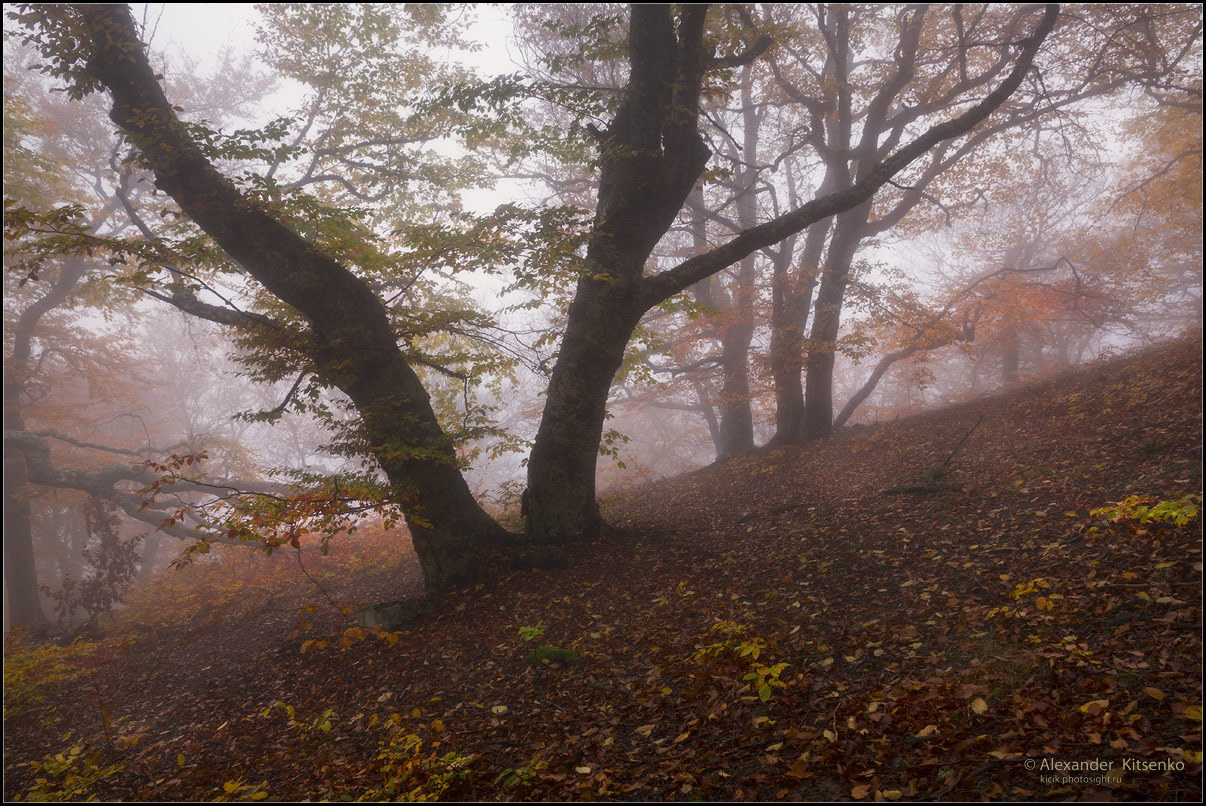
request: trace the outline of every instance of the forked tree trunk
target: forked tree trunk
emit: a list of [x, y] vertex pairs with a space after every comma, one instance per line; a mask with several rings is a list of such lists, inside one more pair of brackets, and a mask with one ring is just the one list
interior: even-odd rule
[[[600, 133], [601, 167], [597, 209], [587, 257], [587, 275], [579, 282], [529, 465], [529, 532], [535, 539], [554, 542], [598, 531], [600, 522], [594, 496], [594, 471], [607, 394], [633, 328], [646, 310], [765, 247], [778, 242], [823, 219], [857, 207], [864, 222], [875, 190], [935, 145], [973, 129], [1014, 92], [1030, 68], [1035, 52], [1054, 25], [1059, 7], [1048, 6], [1035, 33], [1026, 40], [1010, 74], [989, 95], [953, 119], [937, 124], [881, 161], [860, 168], [861, 178], [852, 186], [820, 198], [748, 230], [727, 243], [652, 277], [643, 276], [644, 261], [673, 221], [706, 164], [709, 153], [698, 133], [699, 100], [708, 54], [702, 45], [706, 8], [684, 5], [677, 35], [669, 6], [633, 5], [629, 31], [630, 76], [620, 108], [608, 131]], [[835, 339], [842, 297], [839, 290], [820, 333], [832, 328]], [[824, 430], [827, 434], [832, 418], [831, 385], [825, 389]]]
[[[704, 43], [707, 7], [687, 4], [675, 15], [669, 5], [633, 5], [629, 25], [629, 79], [619, 110], [607, 131], [599, 132], [601, 169], [596, 216], [587, 253], [587, 271], [578, 284], [529, 467], [529, 530], [536, 540], [558, 541], [597, 531], [601, 523], [594, 497], [594, 470], [609, 388], [631, 333], [644, 312], [695, 283], [821, 220], [868, 201], [879, 187], [935, 145], [973, 129], [1014, 92], [1030, 68], [1035, 52], [1055, 24], [1058, 8], [1049, 5], [1035, 33], [1023, 42], [1013, 70], [993, 92], [954, 118], [935, 125], [867, 170], [853, 187], [812, 201], [744, 232], [728, 242], [657, 275], [644, 277], [644, 262], [674, 220], [711, 155], [697, 130], [704, 71], [717, 63], [746, 64], [771, 43], [767, 36], [733, 59], [717, 60]], [[417, 530], [416, 546], [429, 553], [425, 569], [443, 580], [474, 563], [467, 551], [502, 532], [474, 503], [416, 377], [402, 359], [380, 301], [355, 277], [250, 203], [206, 161], [175, 116], [149, 68], [129, 11], [115, 6], [77, 6], [90, 29], [88, 72], [114, 94], [113, 117], [156, 171], [157, 184], [175, 197], [187, 214], [279, 299], [301, 311], [311, 321], [315, 362], [323, 376], [349, 394], [363, 417], [374, 451]]]
[[586, 254], [587, 271], [578, 282], [528, 467], [529, 499], [527, 532], [535, 542], [556, 543], [598, 533], [603, 526], [595, 496], [595, 469], [609, 391], [633, 329], [653, 303], [642, 293], [645, 261], [682, 208], [710, 154], [697, 132], [698, 100], [706, 58], [702, 46], [706, 7], [685, 6], [678, 33], [668, 6], [633, 5], [628, 36], [632, 69], [624, 100], [601, 144], [602, 162], [595, 219]]

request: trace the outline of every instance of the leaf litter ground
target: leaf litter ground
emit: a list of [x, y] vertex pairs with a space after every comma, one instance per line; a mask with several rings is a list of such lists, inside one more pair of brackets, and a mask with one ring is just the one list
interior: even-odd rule
[[[485, 800], [1199, 799], [1201, 794], [1201, 516], [1181, 526], [1090, 514], [1134, 494], [1151, 503], [1201, 493], [1201, 344], [1194, 338], [1135, 357], [1106, 361], [980, 400], [889, 424], [850, 430], [814, 446], [759, 452], [619, 496], [608, 504], [618, 535], [571, 548], [568, 569], [514, 572], [440, 600], [436, 615], [394, 635], [366, 635], [351, 626], [350, 605], [413, 595], [421, 588], [417, 566], [405, 547], [366, 543], [349, 561], [304, 554], [304, 574], [289, 557], [190, 569], [212, 591], [221, 572], [230, 574], [213, 601], [171, 577], [94, 647], [89, 666], [68, 683], [46, 685], [46, 700], [5, 719], [5, 795], [141, 800], [426, 798]], [[885, 496], [884, 488], [919, 483], [970, 430], [947, 475], [959, 491]], [[522, 662], [539, 644], [572, 650], [583, 664]], [[247, 564], [274, 564], [268, 582], [247, 572]]]

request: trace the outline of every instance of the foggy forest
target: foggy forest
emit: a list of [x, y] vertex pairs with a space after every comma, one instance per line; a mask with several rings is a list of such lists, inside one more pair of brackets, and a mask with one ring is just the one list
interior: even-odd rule
[[4, 799], [27, 801], [485, 801], [1186, 800], [1202, 799], [1202, 7], [1197, 4], [41, 4], [4, 5]]

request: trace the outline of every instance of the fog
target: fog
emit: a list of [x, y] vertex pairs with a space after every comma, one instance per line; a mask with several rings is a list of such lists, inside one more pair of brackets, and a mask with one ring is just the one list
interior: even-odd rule
[[[957, 119], [1002, 83], [1037, 15], [1002, 5], [988, 44], [962, 42], [938, 11], [906, 77], [894, 7], [855, 6], [849, 23], [862, 33], [840, 53], [818, 31], [833, 19], [801, 5], [759, 5], [746, 24], [774, 25], [783, 41], [763, 45], [728, 11], [708, 23], [719, 48], [699, 99], [698, 137], [710, 155], [672, 216], [604, 206], [660, 194], [670, 180], [637, 193], [599, 179], [624, 153], [627, 102], [626, 11], [575, 6], [382, 9], [325, 6], [255, 8], [174, 4], [134, 9], [165, 94], [208, 160], [249, 199], [375, 296], [402, 359], [421, 383], [456, 468], [485, 512], [519, 532], [534, 443], [555, 431], [548, 412], [598, 428], [572, 377], [597, 370], [565, 342], [590, 284], [619, 289], [627, 280], [595, 256], [628, 251], [598, 234], [625, 215], [649, 254], [635, 264], [644, 277], [666, 276], [761, 225], [865, 178], [872, 166], [942, 121]], [[933, 146], [862, 202], [756, 247], [637, 315], [608, 392], [592, 491], [601, 498], [759, 450], [808, 444], [854, 426], [885, 423], [1042, 379], [1067, 368], [1202, 330], [1200, 9], [1185, 7], [1147, 32], [1143, 55], [1090, 32], [1114, 26], [1125, 32], [1142, 9], [1126, 6], [1079, 29], [1072, 14], [1043, 46], [1010, 100], [967, 131]], [[385, 444], [364, 378], [341, 376], [336, 341], [241, 255], [233, 257], [175, 189], [157, 189], [155, 161], [109, 118], [112, 97], [99, 81], [73, 99], [62, 41], [39, 34], [62, 22], [5, 18], [5, 621], [68, 629], [110, 617], [135, 588], [228, 542], [248, 552], [300, 552], [301, 536], [339, 548], [360, 525], [386, 523], [401, 534], [433, 513], [388, 465], [427, 458], [429, 443]], [[606, 302], [596, 322], [625, 321], [627, 310]], [[883, 94], [890, 74], [903, 80], [895, 95]]]

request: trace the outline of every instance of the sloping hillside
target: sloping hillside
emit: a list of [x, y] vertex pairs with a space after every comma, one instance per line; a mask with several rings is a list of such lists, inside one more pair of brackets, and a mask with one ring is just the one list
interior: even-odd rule
[[[1201, 570], [1200, 515], [1202, 444], [1200, 343], [1195, 338], [898, 423], [853, 431], [805, 448], [760, 452], [650, 487], [609, 505], [620, 535], [574, 549], [566, 570], [513, 572], [443, 600], [437, 615], [393, 636], [363, 636], [300, 575], [262, 602], [254, 588], [155, 628], [129, 623], [86, 655], [93, 666], [49, 686], [5, 723], [6, 792], [130, 799], [399, 798], [558, 800], [1026, 799], [1095, 797], [1197, 800], [1201, 792]], [[402, 595], [415, 580], [405, 557], [378, 564], [361, 553], [351, 579], [309, 567], [333, 600]], [[524, 658], [540, 644], [573, 651], [573, 657], [545, 650], [544, 661], [525, 666]]]

